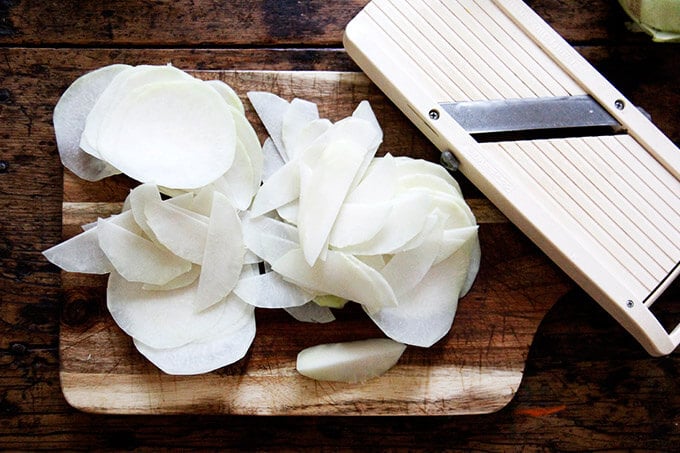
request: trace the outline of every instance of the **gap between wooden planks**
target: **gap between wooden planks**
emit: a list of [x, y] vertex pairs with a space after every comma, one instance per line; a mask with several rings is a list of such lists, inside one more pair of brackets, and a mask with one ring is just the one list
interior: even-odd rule
[[[60, 333], [61, 381], [63, 393], [71, 405], [84, 411], [101, 413], [148, 414], [189, 413], [283, 415], [444, 415], [486, 413], [501, 409], [512, 399], [521, 381], [526, 357], [536, 329], [546, 312], [571, 286], [561, 272], [484, 198], [468, 198], [479, 223], [483, 256], [481, 271], [471, 292], [460, 302], [452, 330], [445, 338], [429, 349], [409, 347], [397, 366], [381, 377], [361, 384], [319, 383], [300, 376], [295, 371], [296, 352], [314, 344], [383, 335], [355, 306], [337, 312], [338, 320], [330, 326], [297, 323], [281, 310], [257, 310], [258, 334], [246, 358], [230, 366], [201, 376], [171, 376], [163, 374], [136, 352], [130, 339], [115, 326], [107, 311], [105, 301], [106, 278], [63, 273], [65, 301]], [[386, 134], [381, 152], [430, 159], [439, 154], [363, 74], [326, 72], [212, 71], [193, 73], [200, 78], [219, 78], [230, 84], [244, 99], [249, 117], [262, 140], [266, 134], [244, 96], [250, 90], [271, 91], [285, 98], [299, 97], [318, 103], [321, 115], [336, 120], [349, 115], [360, 101], [368, 98]], [[124, 197], [135, 182], [119, 176], [95, 183], [81, 181], [66, 170], [64, 180], [63, 231], [65, 238], [76, 234], [82, 224], [119, 211]]]

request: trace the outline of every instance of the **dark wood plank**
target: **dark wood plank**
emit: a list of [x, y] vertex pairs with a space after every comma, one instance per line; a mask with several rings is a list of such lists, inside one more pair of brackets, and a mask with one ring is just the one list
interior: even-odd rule
[[[0, 11], [0, 43], [49, 47], [56, 46], [68, 46], [211, 47], [254, 45], [261, 46], [273, 45], [341, 47], [342, 31], [349, 20], [366, 4], [368, 0], [351, 0], [342, 2], [278, 0], [241, 0], [229, 2], [205, 1], [144, 2], [119, 0], [107, 2], [78, 1], [62, 2], [3, 1]], [[551, 23], [565, 38], [576, 43], [587, 41], [621, 39], [639, 41], [646, 38], [628, 32], [625, 27], [626, 17], [617, 3], [605, 0], [583, 0], [564, 2], [553, 0], [530, 0], [529, 4]]]

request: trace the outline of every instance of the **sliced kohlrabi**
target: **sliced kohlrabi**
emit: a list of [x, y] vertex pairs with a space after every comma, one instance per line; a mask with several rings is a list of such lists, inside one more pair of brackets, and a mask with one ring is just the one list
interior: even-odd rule
[[255, 317], [250, 317], [240, 328], [226, 333], [213, 328], [215, 332], [209, 337], [174, 348], [160, 349], [151, 347], [134, 338], [134, 344], [138, 351], [156, 366], [164, 372], [171, 375], [196, 375], [210, 372], [231, 364], [243, 358], [248, 351], [255, 337], [256, 331]]
[[202, 311], [224, 299], [232, 290], [236, 286], [243, 267], [243, 259], [245, 251], [241, 221], [236, 210], [226, 197], [216, 191], [213, 195], [213, 200], [203, 257], [194, 307], [197, 311]]
[[236, 140], [235, 125], [230, 107], [213, 89], [196, 79], [150, 83], [123, 94], [99, 128], [96, 147], [101, 157], [129, 176], [141, 182], [149, 182], [172, 189], [192, 189], [201, 187], [214, 181], [228, 170], [234, 159]]
[[314, 266], [309, 266], [301, 249], [293, 249], [271, 264], [274, 271], [282, 275], [284, 279], [296, 284], [313, 293], [320, 294], [330, 294], [354, 301], [363, 305], [370, 311], [398, 304], [392, 289], [381, 274], [352, 255], [329, 250], [326, 259], [317, 261]]
[[238, 311], [224, 310], [217, 323], [211, 326], [196, 339], [186, 344], [177, 347], [165, 348], [154, 348], [135, 338], [134, 343], [138, 351], [164, 372], [173, 375], [193, 375], [206, 373], [231, 364], [243, 358], [253, 342], [256, 331], [256, 323], [253, 310], [235, 296], [231, 296], [222, 303], [227, 304], [237, 304], [243, 307]]
[[472, 252], [477, 243], [475, 236], [448, 258], [432, 267], [416, 286], [400, 295], [397, 306], [384, 308], [374, 312], [367, 312], [376, 325], [389, 337], [396, 341], [416, 346], [427, 347], [431, 346], [442, 338], [450, 330], [456, 311], [459, 297], [468, 277]]
[[154, 291], [144, 290], [141, 283], [131, 282], [113, 271], [109, 277], [107, 289], [107, 306], [117, 325], [130, 336], [153, 348], [170, 348], [184, 345], [204, 336], [206, 332], [216, 324], [227, 308], [235, 309], [239, 307], [228, 307], [223, 303], [215, 304], [208, 309], [198, 312], [193, 309], [198, 285], [197, 280], [192, 284], [178, 289], [163, 291]]
[[63, 165], [79, 177], [89, 181], [96, 181], [121, 172], [104, 161], [82, 150], [80, 144], [87, 117], [101, 95], [117, 74], [131, 67], [123, 64], [115, 64], [106, 66], [87, 73], [74, 81], [61, 96], [54, 109], [53, 116], [53, 122], [58, 151]]
[[160, 244], [179, 257], [196, 264], [202, 264], [208, 232], [208, 223], [188, 214], [181, 208], [166, 202], [158, 202], [146, 204], [144, 212], [147, 223]]
[[284, 308], [285, 311], [295, 319], [300, 322], [315, 323], [329, 323], [335, 321], [335, 317], [332, 311], [327, 307], [320, 306], [314, 302], [310, 302], [298, 307], [292, 307]]
[[106, 274], [110, 272], [114, 269], [111, 263], [99, 245], [98, 233], [95, 226], [75, 236], [44, 251], [43, 254], [49, 261], [67, 272], [72, 272], [94, 274]]
[[281, 139], [289, 160], [295, 159], [299, 151], [304, 148], [304, 142], [301, 142], [300, 137], [301, 132], [313, 121], [319, 119], [317, 104], [297, 98], [291, 101], [282, 119], [281, 130]]
[[287, 153], [282, 139], [283, 117], [290, 106], [289, 102], [272, 93], [256, 91], [247, 92], [247, 96], [257, 113], [274, 144], [285, 162], [289, 162], [289, 157]]
[[85, 127], [81, 136], [80, 145], [82, 149], [96, 157], [101, 157], [98, 147], [98, 142], [100, 129], [106, 122], [110, 113], [120, 101], [123, 96], [133, 90], [146, 84], [177, 80], [186, 80], [193, 79], [190, 75], [170, 65], [159, 66], [151, 65], [140, 65], [126, 68], [118, 73], [105, 88], [90, 111], [87, 117]]
[[363, 382], [382, 375], [396, 364], [406, 349], [406, 345], [384, 338], [374, 338], [348, 342], [323, 344], [310, 347], [303, 350], [297, 355], [296, 369], [303, 375], [316, 380], [352, 383]]
[[245, 115], [245, 109], [243, 104], [238, 94], [234, 90], [233, 88], [226, 83], [220, 80], [216, 79], [211, 79], [204, 82], [217, 91], [227, 103], [238, 111], [241, 115]]
[[344, 201], [366, 158], [367, 150], [358, 143], [351, 140], [334, 141], [326, 147], [313, 168], [312, 175], [306, 184], [300, 186], [300, 201], [297, 219], [297, 223], [300, 235], [300, 241], [307, 263], [312, 267], [328, 244], [328, 238]]
[[240, 279], [233, 291], [237, 295], [244, 301], [256, 307], [267, 308], [283, 308], [298, 307], [304, 305], [315, 297], [310, 293], [297, 286], [286, 281], [278, 274], [274, 272], [268, 272], [263, 274], [250, 276]]
[[157, 285], [162, 285], [191, 269], [191, 263], [175, 255], [166, 249], [159, 247], [150, 240], [135, 234], [111, 221], [100, 219], [96, 228], [99, 246], [118, 273], [131, 282], [149, 283]]

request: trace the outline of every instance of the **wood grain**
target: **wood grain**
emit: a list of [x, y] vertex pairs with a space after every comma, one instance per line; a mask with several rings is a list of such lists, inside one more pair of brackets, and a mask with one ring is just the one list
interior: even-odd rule
[[[65, 274], [62, 278], [69, 316], [60, 331], [61, 382], [64, 395], [72, 406], [91, 412], [120, 413], [224, 413], [282, 415], [299, 414], [334, 415], [396, 414], [411, 415], [446, 415], [493, 412], [503, 407], [514, 395], [520, 383], [527, 353], [537, 326], [550, 307], [570, 286], [566, 278], [484, 199], [475, 199], [473, 205], [481, 227], [480, 236], [484, 253], [482, 269], [473, 290], [460, 303], [452, 332], [430, 349], [408, 348], [398, 365], [383, 377], [360, 384], [322, 383], [302, 377], [295, 370], [295, 357], [300, 350], [314, 344], [384, 336], [358, 309], [347, 308], [338, 313], [339, 320], [330, 325], [310, 325], [295, 322], [282, 310], [257, 310], [258, 332], [248, 357], [235, 364], [202, 376], [182, 377], [164, 375], [144, 360], [106, 312], [104, 278]], [[418, 134], [362, 73], [340, 72], [225, 71], [193, 73], [200, 78], [218, 78], [230, 84], [239, 94], [258, 89], [272, 91], [288, 99], [298, 97], [318, 103], [321, 116], [337, 120], [349, 115], [359, 102], [368, 98], [383, 128], [386, 138], [379, 152], [428, 158], [433, 145], [419, 142]], [[64, 234], [77, 234], [77, 227], [118, 209], [133, 182], [121, 176], [113, 182], [83, 183], [77, 178], [66, 176], [64, 192]], [[257, 125], [261, 141], [266, 135], [245, 98], [250, 121]]]
[[[14, 1], [3, 1], [0, 11], [0, 42], [47, 47], [56, 46], [95, 46], [100, 45], [152, 47], [207, 47], [254, 45], [259, 46], [310, 46], [341, 47], [341, 36], [346, 24], [368, 1], [364, 0], [351, 0], [342, 2], [277, 0], [238, 0], [226, 3], [213, 0], [196, 2], [188, 0], [169, 2], [131, 1], [119, 0], [107, 2], [76, 1], [66, 2]], [[614, 2], [581, 0], [566, 2], [551, 0], [531, 0], [529, 4], [550, 21], [563, 36], [574, 41], [615, 39], [625, 37], [636, 42], [644, 38], [626, 32], [624, 15]]]

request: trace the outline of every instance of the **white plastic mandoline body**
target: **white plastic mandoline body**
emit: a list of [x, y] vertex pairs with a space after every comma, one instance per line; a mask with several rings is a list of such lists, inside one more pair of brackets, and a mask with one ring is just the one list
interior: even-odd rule
[[[520, 0], [373, 0], [346, 27], [344, 43], [349, 54], [364, 71], [441, 151], [452, 151], [462, 172], [558, 265], [613, 316], [642, 344], [652, 356], [670, 354], [680, 342], [680, 324], [669, 333], [648, 308], [680, 273], [680, 150], [545, 22]], [[440, 103], [485, 100], [577, 96], [586, 94], [598, 101], [623, 127], [624, 134], [479, 143], [442, 109]]]

